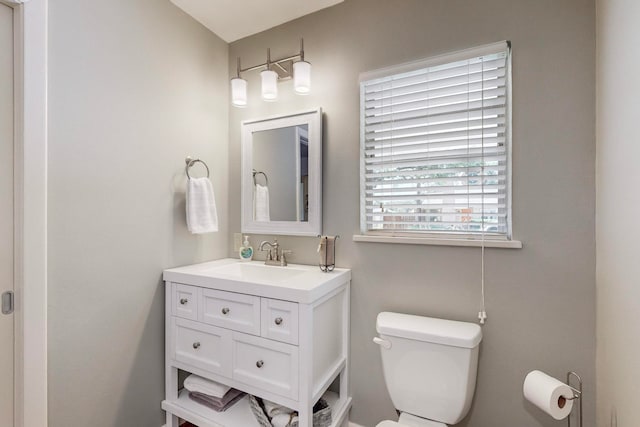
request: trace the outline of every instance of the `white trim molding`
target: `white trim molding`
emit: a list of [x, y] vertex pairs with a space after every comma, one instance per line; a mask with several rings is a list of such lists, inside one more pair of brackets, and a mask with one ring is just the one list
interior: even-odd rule
[[487, 239], [483, 241], [481, 239], [449, 238], [413, 237], [388, 236], [380, 235], [353, 235], [353, 242], [360, 242], [379, 243], [402, 244], [426, 245], [443, 246], [455, 246], [478, 247], [512, 249], [521, 249], [523, 245], [521, 241], [513, 240], [491, 240]]
[[48, 416], [47, 411], [47, 30], [48, 0], [0, 0], [5, 3], [12, 3], [16, 19], [16, 130], [16, 202], [17, 206], [16, 297], [16, 349], [15, 372], [16, 396], [15, 427], [42, 427], [47, 425]]

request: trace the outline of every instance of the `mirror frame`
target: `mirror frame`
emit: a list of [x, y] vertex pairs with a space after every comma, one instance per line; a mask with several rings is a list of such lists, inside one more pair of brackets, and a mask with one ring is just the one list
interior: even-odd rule
[[[246, 121], [241, 122], [241, 233], [302, 236], [317, 236], [322, 234], [322, 112], [321, 108], [293, 114]], [[254, 220], [253, 205], [253, 178], [252, 174], [253, 156], [253, 132], [296, 126], [308, 125], [309, 153], [309, 182], [308, 221], [279, 221], [259, 222]]]

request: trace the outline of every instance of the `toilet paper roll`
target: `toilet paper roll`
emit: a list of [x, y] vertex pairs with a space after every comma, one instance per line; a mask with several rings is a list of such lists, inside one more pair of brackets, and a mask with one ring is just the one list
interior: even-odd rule
[[557, 420], [561, 420], [567, 417], [570, 413], [572, 409], [573, 403], [572, 399], [574, 395], [572, 389], [566, 384], [538, 370], [534, 370], [529, 373], [524, 380], [523, 393], [525, 398], [539, 408]]

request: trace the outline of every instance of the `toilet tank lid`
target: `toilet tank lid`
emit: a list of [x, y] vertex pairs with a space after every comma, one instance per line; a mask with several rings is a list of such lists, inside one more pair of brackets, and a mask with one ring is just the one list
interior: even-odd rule
[[419, 316], [388, 312], [383, 312], [378, 314], [376, 325], [377, 332], [380, 334], [451, 346], [467, 348], [473, 348], [479, 345], [482, 338], [482, 332], [479, 325], [471, 323]]

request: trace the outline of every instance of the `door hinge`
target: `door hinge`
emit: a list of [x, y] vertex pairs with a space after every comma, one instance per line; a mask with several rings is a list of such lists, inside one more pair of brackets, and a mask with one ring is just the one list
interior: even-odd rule
[[9, 315], [7, 314], [12, 314], [14, 311], [14, 294], [12, 291], [8, 291], [4, 293], [3, 292], [2, 297], [1, 306], [2, 314]]

